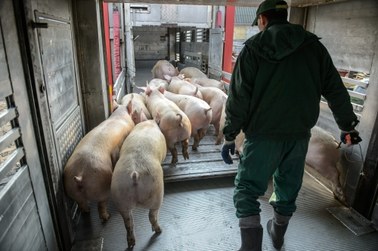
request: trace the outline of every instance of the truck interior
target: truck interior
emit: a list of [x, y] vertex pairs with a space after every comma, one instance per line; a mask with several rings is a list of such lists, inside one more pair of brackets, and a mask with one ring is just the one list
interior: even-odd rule
[[[170, 166], [171, 156], [168, 152], [163, 164], [165, 191], [159, 218], [163, 233], [154, 235], [148, 217], [148, 210], [139, 208], [133, 211], [136, 245], [132, 250], [127, 247], [126, 230], [121, 216], [111, 200], [108, 206], [111, 217], [105, 224], [100, 220], [95, 202], [90, 203], [90, 213], [80, 212], [77, 204], [64, 193], [63, 172], [65, 164], [84, 135], [110, 116], [113, 98], [118, 101], [127, 93], [137, 93], [152, 77], [151, 69], [158, 60], [166, 59], [179, 68], [196, 67], [211, 78], [229, 82], [234, 64], [245, 40], [257, 33], [258, 29], [251, 24], [260, 0], [77, 0], [1, 0], [0, 8], [0, 250], [125, 250], [172, 251], [193, 250], [204, 251], [217, 250], [221, 251], [236, 250], [240, 247], [240, 232], [233, 202], [234, 178], [238, 168], [238, 155], [233, 155], [233, 165], [224, 164], [220, 154], [221, 145], [215, 145], [214, 127], [210, 127], [205, 137], [200, 143], [198, 151], [191, 150], [192, 138], [189, 147], [189, 160], [179, 154], [176, 166]], [[352, 148], [341, 144], [340, 180], [346, 199], [343, 203], [334, 197], [329, 180], [307, 165], [297, 204], [297, 210], [290, 223], [282, 250], [378, 251], [378, 145], [377, 141], [378, 123], [378, 4], [377, 0], [289, 0], [289, 21], [302, 25], [305, 29], [318, 35], [330, 54], [351, 97], [351, 102], [360, 122], [357, 128], [363, 141]], [[325, 100], [321, 100], [317, 125], [330, 133], [339, 141], [340, 131]], [[261, 199], [261, 223], [264, 228], [263, 250], [275, 250], [264, 227], [274, 212], [268, 201], [272, 190], [272, 183]]]

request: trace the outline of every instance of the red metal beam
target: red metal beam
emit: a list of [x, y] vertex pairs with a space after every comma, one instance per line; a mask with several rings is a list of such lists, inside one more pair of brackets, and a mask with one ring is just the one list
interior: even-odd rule
[[105, 41], [106, 59], [107, 76], [108, 80], [108, 99], [110, 110], [111, 112], [112, 110], [112, 104], [113, 88], [112, 67], [111, 53], [110, 40], [109, 18], [108, 5], [108, 3], [103, 3], [103, 20]]
[[225, 40], [224, 44], [223, 61], [223, 71], [230, 72], [231, 74], [232, 70], [232, 60], [233, 42], [234, 24], [235, 10], [235, 6], [233, 6], [228, 5], [225, 9]]

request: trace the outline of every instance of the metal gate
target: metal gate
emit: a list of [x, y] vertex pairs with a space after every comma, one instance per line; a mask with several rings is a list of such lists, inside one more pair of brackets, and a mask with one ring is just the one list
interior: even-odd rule
[[37, 144], [32, 124], [31, 109], [28, 100], [25, 77], [16, 26], [16, 21], [12, 1], [0, 1], [0, 123], [1, 127], [0, 134], [0, 149], [1, 153], [0, 166], [0, 250], [52, 250], [57, 249], [55, 232], [44, 183], [39, 155], [37, 149]]
[[71, 6], [69, 1], [45, 5], [41, 5], [35, 1], [24, 1], [24, 7], [27, 20], [32, 20], [32, 25], [28, 27], [28, 37], [31, 49], [30, 56], [33, 62], [32, 72], [34, 77], [33, 82], [35, 91], [34, 95], [38, 112], [38, 126], [42, 128], [41, 133], [41, 141], [45, 148], [41, 150], [46, 153], [45, 158], [46, 165], [45, 178], [50, 195], [50, 201], [61, 243], [63, 249], [68, 249], [71, 245], [74, 235], [74, 226], [77, 219], [77, 204], [65, 196], [63, 182], [63, 169], [69, 157], [84, 134], [84, 126], [78, 80], [78, 76], [76, 53], [74, 44]]

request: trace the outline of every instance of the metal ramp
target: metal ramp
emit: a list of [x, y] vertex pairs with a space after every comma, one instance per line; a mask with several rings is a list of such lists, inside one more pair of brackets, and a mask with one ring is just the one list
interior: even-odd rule
[[[159, 235], [153, 235], [148, 218], [148, 210], [138, 208], [134, 212], [134, 217], [136, 244], [133, 251], [222, 251], [238, 250], [240, 243], [240, 233], [232, 200], [233, 190], [233, 176], [224, 178], [206, 179], [176, 182], [170, 182], [165, 185], [165, 195], [160, 214], [160, 222], [163, 232]], [[305, 174], [302, 188], [297, 201], [298, 208], [291, 221], [285, 237], [285, 243], [282, 250], [291, 251], [354, 251], [358, 250], [371, 251], [378, 251], [378, 231], [359, 236], [355, 235], [328, 212], [326, 208], [341, 207], [340, 203], [334, 199], [332, 194], [307, 174]], [[86, 241], [103, 238], [103, 245], [98, 245], [98, 249], [79, 249], [83, 250], [104, 250], [108, 251], [127, 250], [126, 233], [122, 218], [110, 202], [109, 209], [111, 216], [110, 220], [103, 225], [99, 219], [96, 205], [91, 205], [91, 214], [83, 214], [76, 231], [76, 244], [81, 244]], [[273, 211], [268, 201], [272, 189], [270, 185], [266, 195], [261, 198], [261, 221], [264, 228]], [[264, 229], [263, 244], [263, 250], [274, 250], [266, 231]]]

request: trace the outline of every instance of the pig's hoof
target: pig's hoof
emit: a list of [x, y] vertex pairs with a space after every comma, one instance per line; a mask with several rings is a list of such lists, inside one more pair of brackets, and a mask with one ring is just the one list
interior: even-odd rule
[[176, 164], [178, 161], [178, 159], [176, 158], [172, 158], [172, 160], [170, 164], [171, 168], [172, 167], [176, 166]]
[[100, 218], [104, 224], [106, 222], [110, 219], [110, 214], [106, 213], [107, 214], [102, 214], [100, 217]]
[[188, 152], [183, 152], [183, 156], [185, 160], [188, 159], [189, 159], [189, 155]]
[[128, 241], [128, 249], [132, 249], [135, 245], [135, 239], [128, 239], [127, 243]]
[[153, 231], [158, 234], [160, 234], [162, 231], [160, 227], [161, 226], [154, 226], [156, 227], [152, 227], [152, 231]]

